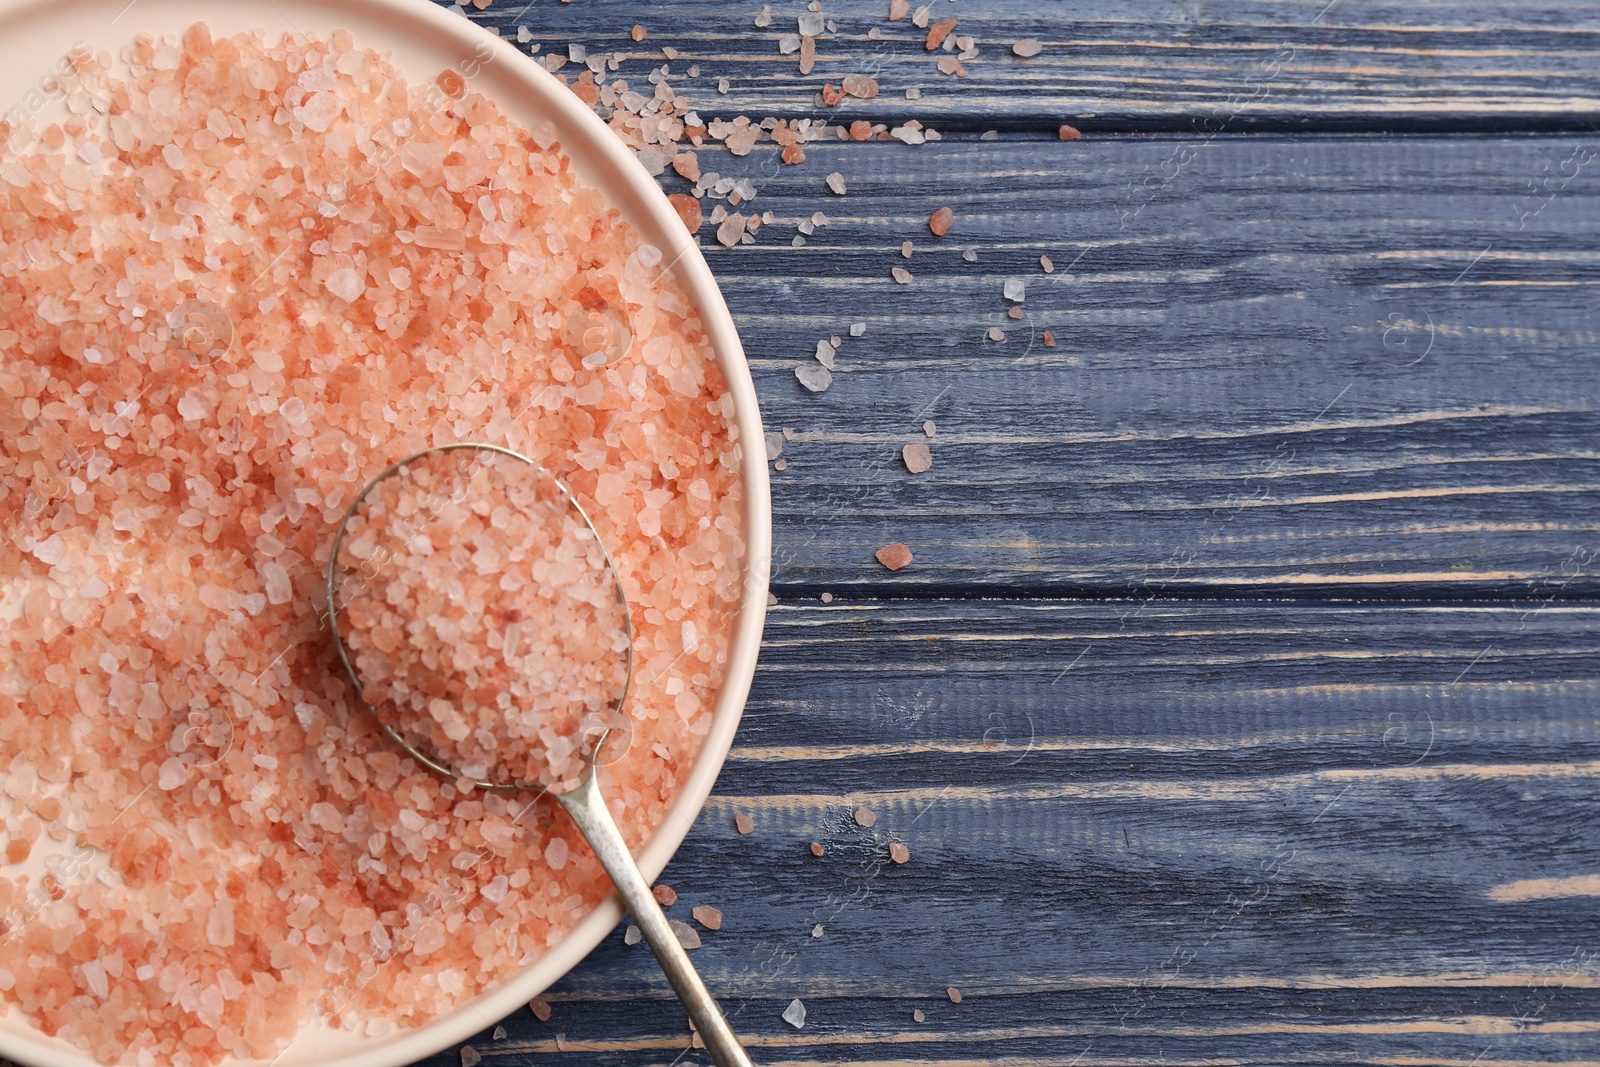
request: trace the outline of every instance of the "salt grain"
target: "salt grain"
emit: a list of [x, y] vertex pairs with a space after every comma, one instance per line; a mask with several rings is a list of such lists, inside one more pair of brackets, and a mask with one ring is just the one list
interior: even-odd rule
[[921, 1023], [926, 1021], [926, 1015], [921, 1009], [914, 1009], [912, 1013], [913, 1022]]
[[937, 431], [936, 422], [929, 420], [923, 423], [922, 428], [925, 435], [929, 438], [935, 437]]
[[953, 211], [948, 207], [940, 207], [929, 218], [929, 229], [934, 235], [942, 237], [946, 235], [952, 226], [954, 218]]
[[899, 267], [895, 267], [891, 269], [891, 274], [895, 282], [902, 285], [908, 285], [912, 282], [913, 278], [912, 274], [906, 269]]
[[803, 1028], [807, 1014], [806, 1006], [797, 998], [791, 1001], [782, 1014], [782, 1019], [796, 1030]]
[[653, 887], [652, 893], [658, 904], [664, 907], [670, 907], [676, 903], [678, 896], [674, 888], [669, 885], [663, 883]]
[[824, 934], [824, 925], [819, 923], [814, 925], [811, 931], [811, 936], [814, 938], [821, 938]]
[[903, 258], [911, 258], [913, 254], [913, 247], [911, 241], [904, 241], [900, 248], [900, 253]]
[[700, 905], [691, 910], [694, 919], [707, 929], [714, 931], [720, 931], [723, 923], [723, 913], [717, 908], [707, 905]]
[[902, 450], [902, 458], [907, 469], [914, 474], [920, 474], [930, 469], [932, 462], [931, 452], [927, 444], [916, 442], [904, 446]]
[[1012, 47], [1013, 53], [1020, 57], [1029, 58], [1039, 55], [1043, 46], [1038, 40], [1030, 38], [1018, 40]]
[[461, 1067], [476, 1067], [482, 1061], [482, 1056], [472, 1046], [468, 1045], [460, 1048], [460, 1059]]
[[857, 322], [851, 324], [848, 332], [851, 337], [860, 337], [864, 335], [866, 331], [866, 322]]
[[669, 920], [669, 926], [681, 946], [686, 950], [694, 950], [700, 948], [702, 944], [700, 936], [691, 926], [679, 920]]
[[1040, 258], [1040, 265], [1044, 273], [1049, 274], [1054, 273], [1054, 263], [1048, 255], [1042, 255]]
[[638, 944], [642, 939], [642, 933], [638, 926], [629, 924], [624, 932], [624, 941], [625, 945], [632, 946]]
[[1002, 342], [1007, 338], [1004, 329], [993, 327], [986, 331], [986, 338], [993, 342]]
[[806, 363], [796, 368], [795, 373], [797, 378], [804, 387], [811, 392], [818, 393], [826, 391], [832, 383], [832, 373], [825, 367], [816, 363]]
[[1024, 280], [1019, 277], [1009, 277], [1004, 280], [1002, 292], [1005, 300], [1018, 303], [1023, 302], [1026, 298], [1026, 288]]
[[540, 1022], [548, 1022], [552, 1015], [552, 1007], [545, 999], [536, 997], [529, 1002], [529, 1006], [532, 1013]]
[[889, 851], [891, 860], [896, 864], [904, 864], [909, 861], [910, 857], [909, 849], [904, 845], [900, 843], [891, 843]]
[[809, 844], [809, 849], [812, 854], [817, 857], [822, 857], [825, 853], [824, 847], [820, 842], [814, 841]]
[[845, 195], [847, 190], [845, 180], [840, 172], [832, 172], [826, 176], [825, 181], [829, 189], [835, 194], [841, 196]]
[[[895, 543], [879, 549], [874, 555], [887, 570], [897, 571], [903, 568], [913, 561], [914, 557], [907, 546], [902, 543]], [[857, 812], [856, 818], [859, 823], [865, 808]], [[871, 825], [869, 822], [861, 825]], [[870, 812], [865, 813], [871, 817]]]
[[962, 995], [959, 989], [953, 986], [947, 988], [947, 996], [951, 1003], [959, 1005], [962, 1001]]
[[857, 825], [865, 828], [869, 828], [875, 824], [877, 820], [877, 815], [868, 808], [862, 807], [856, 809], [853, 814], [853, 818]]
[[754, 828], [754, 821], [746, 814], [741, 812], [735, 814], [735, 826], [738, 833], [742, 835], [747, 835], [753, 832]]

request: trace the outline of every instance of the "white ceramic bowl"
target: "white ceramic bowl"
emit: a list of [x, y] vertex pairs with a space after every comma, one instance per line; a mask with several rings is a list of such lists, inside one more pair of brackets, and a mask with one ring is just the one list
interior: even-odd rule
[[[78, 42], [116, 52], [139, 32], [176, 32], [201, 19], [218, 35], [258, 29], [273, 37], [292, 29], [326, 36], [339, 27], [352, 32], [358, 46], [384, 50], [412, 83], [426, 82], [446, 67], [473, 72], [468, 83], [526, 126], [552, 121], [579, 174], [601, 190], [647, 241], [661, 248], [700, 314], [730, 390], [747, 461], [742, 471], [746, 557], [741, 610], [734, 626], [726, 680], [716, 702], [714, 724], [667, 821], [637, 859], [647, 879], [659, 875], [699, 814], [731, 745], [755, 667], [765, 615], [771, 535], [769, 482], [759, 443], [763, 440], [756, 395], [733, 321], [706, 263], [654, 179], [588, 107], [514, 46], [426, 0], [44, 0], [0, 0], [0, 115], [16, 109], [47, 119], [53, 103], [39, 85]], [[399, 1067], [465, 1040], [491, 1020], [505, 1017], [573, 968], [620, 922], [623, 910], [613, 897], [533, 965], [493, 991], [418, 1029], [379, 1038], [308, 1028], [275, 1063], [278, 1067]], [[93, 1067], [95, 1061], [69, 1043], [43, 1036], [13, 1009], [0, 1018], [0, 1056], [38, 1067]]]

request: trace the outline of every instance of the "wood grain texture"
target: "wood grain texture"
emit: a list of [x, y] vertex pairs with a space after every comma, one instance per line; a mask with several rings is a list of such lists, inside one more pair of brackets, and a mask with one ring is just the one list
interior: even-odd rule
[[[769, 426], [794, 429], [774, 482], [777, 582], [786, 592], [886, 588], [898, 594], [1046, 591], [1147, 596], [1207, 589], [1285, 595], [1370, 593], [1523, 596], [1593, 594], [1600, 534], [1595, 443], [1600, 386], [1580, 352], [1600, 338], [1597, 160], [1556, 194], [1525, 202], [1530, 177], [1586, 148], [1570, 139], [1312, 139], [1252, 137], [1210, 142], [979, 142], [819, 147], [803, 165], [759, 176], [756, 205], [776, 212], [756, 246], [706, 250], [741, 328]], [[793, 378], [821, 337], [844, 336], [831, 389], [810, 395]], [[932, 470], [913, 477], [898, 454], [936, 420]], [[918, 561], [889, 577], [872, 553], [894, 540], [910, 544]], [[796, 221], [820, 209], [832, 220], [801, 248], [790, 247]], [[1027, 282], [1026, 319], [1007, 319], [1003, 281]], [[955, 228], [935, 240], [925, 220], [941, 204], [955, 209]], [[819, 179], [834, 169], [847, 175], [849, 195], [832, 196]], [[911, 270], [910, 286], [893, 282], [892, 266]]]
[[[1496, 888], [1533, 880], [1582, 891], [1557, 879], [1600, 872], [1600, 717], [1596, 717], [1599, 609], [1557, 605], [1525, 618], [1501, 605], [1271, 605], [1224, 602], [1151, 604], [1134, 616], [1100, 603], [779, 603], [744, 727], [715, 797], [664, 878], [680, 892], [674, 918], [708, 902], [727, 913], [695, 958], [765, 1063], [970, 1064], [1587, 1063], [1600, 1052], [1600, 941], [1593, 894], [1497, 901]], [[496, 1063], [545, 1062], [561, 1033], [572, 1063], [668, 1064], [684, 1046], [682, 1020], [644, 946], [624, 947], [620, 931], [550, 994], [555, 1016], [543, 1025], [523, 1011], [506, 1022], [511, 1038], [475, 1044]], [[811, 1012], [798, 1033], [778, 1018], [792, 996]], [[904, 867], [886, 858], [891, 841], [910, 847]], [[867, 830], [850, 813], [865, 805], [879, 817]], [[753, 816], [754, 834], [736, 833], [735, 812]]]
[[[666, 63], [662, 45], [677, 49], [676, 71], [697, 63], [701, 74], [680, 86], [707, 115], [791, 116], [813, 113], [820, 86], [852, 73], [876, 75], [883, 93], [873, 102], [848, 102], [834, 117], [883, 121], [913, 117], [942, 129], [1049, 129], [1069, 120], [1092, 132], [1175, 129], [1582, 129], [1600, 118], [1600, 13], [1594, 6], [1508, 0], [1354, 3], [1343, 0], [1225, 0], [1214, 2], [1145, 0], [1108, 6], [1088, 0], [987, 0], [957, 4], [928, 0], [933, 19], [959, 18], [956, 34], [976, 37], [981, 55], [966, 62], [966, 79], [941, 74], [925, 45], [928, 31], [886, 19], [887, 0], [828, 3], [825, 10], [838, 29], [819, 38], [814, 72], [801, 77], [795, 55], [779, 55], [779, 37], [796, 31], [801, 4], [774, 4], [770, 27], [753, 25], [761, 3], [710, 4], [697, 0], [658, 0], [646, 5], [503, 1], [475, 18], [514, 39], [517, 24], [528, 27], [544, 55], [573, 43], [626, 56], [620, 76], [639, 77], [645, 62]], [[1013, 56], [1010, 45], [1023, 38], [1038, 39], [1044, 51], [1030, 60]], [[629, 39], [636, 22], [650, 31], [643, 44]], [[922, 100], [906, 102], [907, 88], [921, 88]], [[714, 88], [722, 76], [731, 82], [725, 95]]]

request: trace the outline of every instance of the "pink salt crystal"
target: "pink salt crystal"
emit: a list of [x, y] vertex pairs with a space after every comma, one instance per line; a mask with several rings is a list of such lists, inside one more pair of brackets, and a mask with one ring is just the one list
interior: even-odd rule
[[662, 883], [653, 887], [652, 892], [657, 902], [663, 907], [669, 907], [676, 903], [678, 898], [675, 890], [669, 885]]
[[625, 945], [632, 946], [638, 944], [642, 939], [642, 933], [638, 927], [630, 924], [624, 932], [624, 941]]
[[898, 267], [894, 267], [891, 271], [892, 278], [899, 284], [904, 285], [910, 284], [913, 279], [912, 275], [908, 270]]
[[324, 284], [329, 292], [347, 302], [353, 302], [364, 293], [364, 285], [360, 276], [352, 268], [342, 268], [331, 273]]
[[530, 1008], [534, 1016], [541, 1022], [548, 1022], [552, 1015], [552, 1009], [550, 1004], [544, 999], [539, 997], [534, 997], [529, 1004]]
[[906, 16], [910, 11], [910, 5], [908, 0], [890, 0], [888, 15], [888, 21], [898, 21]]
[[723, 914], [718, 908], [707, 905], [701, 905], [692, 909], [693, 918], [703, 926], [712, 931], [718, 931], [722, 928]]
[[913, 556], [908, 547], [902, 543], [894, 543], [879, 549], [874, 555], [887, 570], [897, 571], [903, 568], [913, 561]]
[[932, 463], [931, 450], [927, 444], [920, 442], [914, 442], [903, 447], [902, 452], [903, 461], [908, 471], [914, 474], [924, 473], [931, 468]]
[[739, 213], [735, 213], [727, 216], [717, 229], [717, 240], [725, 247], [731, 247], [739, 243], [747, 221], [745, 216]]
[[838, 172], [832, 172], [826, 176], [825, 182], [830, 190], [835, 194], [841, 196], [846, 194], [846, 185], [842, 174]]
[[855, 810], [853, 817], [855, 822], [860, 826], [869, 828], [875, 824], [877, 820], [877, 815], [868, 808], [862, 807]]
[[890, 844], [890, 857], [893, 862], [897, 864], [904, 864], [909, 861], [910, 857], [909, 849], [904, 845], [898, 842]]
[[482, 1061], [482, 1056], [471, 1045], [464, 1045], [460, 1050], [460, 1059], [461, 1067], [476, 1067]]
[[926, 1022], [926, 1014], [920, 1009], [914, 1009], [912, 1015], [913, 1020], [918, 1023]]
[[669, 926], [682, 947], [687, 950], [699, 949], [702, 943], [699, 935], [691, 926], [679, 920], [669, 920]]
[[754, 828], [754, 821], [746, 814], [741, 812], [735, 814], [735, 826], [738, 833], [742, 835], [747, 835], [753, 832]]
[[960, 1004], [963, 998], [959, 989], [952, 986], [947, 989], [947, 995], [951, 1003], [956, 1004]]

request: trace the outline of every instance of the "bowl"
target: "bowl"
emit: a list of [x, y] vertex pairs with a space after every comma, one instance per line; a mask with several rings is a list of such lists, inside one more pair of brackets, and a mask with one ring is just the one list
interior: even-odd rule
[[[387, 51], [407, 80], [420, 84], [447, 67], [470, 72], [469, 84], [526, 127], [550, 120], [579, 175], [599, 189], [648, 242], [660, 247], [698, 311], [728, 386], [747, 460], [741, 472], [746, 552], [739, 613], [732, 629], [726, 680], [716, 700], [713, 725], [670, 814], [637, 858], [644, 875], [652, 880], [663, 870], [700, 812], [730, 748], [755, 668], [765, 615], [771, 546], [770, 494], [766, 465], [750, 449], [763, 440], [756, 394], [732, 318], [694, 238], [687, 233], [659, 186], [601, 120], [558, 81], [513, 45], [427, 0], [231, 0], [226, 4], [190, 0], [0, 0], [0, 36], [8, 60], [0, 69], [0, 114], [21, 114], [49, 121], [54, 106], [48, 79], [57, 62], [81, 43], [115, 52], [138, 32], [177, 33], [195, 21], [205, 21], [217, 35], [262, 29], [272, 38], [291, 30], [327, 35], [342, 27], [362, 46]], [[500, 986], [419, 1028], [379, 1038], [309, 1027], [273, 1062], [280, 1067], [399, 1067], [458, 1043], [522, 1006], [580, 962], [622, 918], [623, 908], [613, 895], [532, 965]], [[0, 1018], [0, 1056], [38, 1067], [92, 1067], [97, 1061], [63, 1040], [46, 1037], [13, 1008]]]

